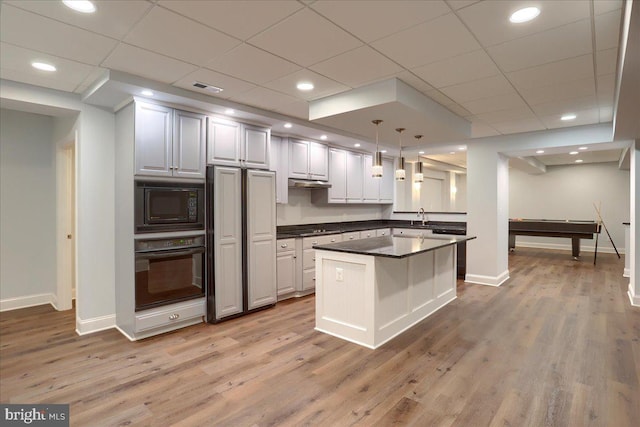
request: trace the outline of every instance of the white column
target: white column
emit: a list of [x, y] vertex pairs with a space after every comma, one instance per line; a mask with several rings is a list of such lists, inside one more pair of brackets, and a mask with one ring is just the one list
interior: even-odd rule
[[467, 243], [467, 272], [464, 281], [474, 283], [496, 286], [500, 285], [509, 278], [508, 263], [508, 212], [509, 206], [508, 193], [508, 158], [499, 153], [490, 145], [479, 144], [475, 145], [470, 144], [467, 155], [467, 234], [478, 238]]
[[630, 254], [624, 254], [630, 257], [630, 281], [628, 289], [628, 294], [632, 305], [640, 306], [640, 275], [638, 271], [640, 264], [640, 239], [638, 239], [638, 222], [640, 219], [640, 197], [638, 197], [640, 192], [640, 175], [639, 171], [640, 165], [640, 140], [636, 140], [634, 144], [630, 147], [631, 152], [630, 163], [630, 227], [629, 244]]

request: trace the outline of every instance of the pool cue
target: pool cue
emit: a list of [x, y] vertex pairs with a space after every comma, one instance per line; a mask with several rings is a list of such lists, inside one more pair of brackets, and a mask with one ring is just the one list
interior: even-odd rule
[[605, 224], [602, 218], [600, 211], [597, 206], [593, 203], [595, 209], [597, 213], [599, 220], [604, 228], [613, 247], [619, 259], [622, 257], [620, 255]]

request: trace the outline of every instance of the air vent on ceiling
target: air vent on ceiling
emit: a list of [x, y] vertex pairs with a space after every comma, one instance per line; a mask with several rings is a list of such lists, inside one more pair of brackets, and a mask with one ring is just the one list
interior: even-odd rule
[[223, 89], [215, 86], [195, 81], [192, 86], [202, 89], [215, 93], [219, 93], [223, 91]]

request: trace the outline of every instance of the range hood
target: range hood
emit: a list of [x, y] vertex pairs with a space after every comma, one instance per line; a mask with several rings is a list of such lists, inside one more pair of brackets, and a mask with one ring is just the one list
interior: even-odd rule
[[325, 181], [314, 180], [294, 179], [289, 178], [288, 181], [288, 186], [297, 188], [318, 189], [322, 189], [331, 188], [331, 184]]

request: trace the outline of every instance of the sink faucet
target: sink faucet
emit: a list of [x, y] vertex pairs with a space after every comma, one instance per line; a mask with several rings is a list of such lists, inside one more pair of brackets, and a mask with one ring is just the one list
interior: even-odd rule
[[424, 208], [420, 208], [418, 212], [418, 217], [422, 216], [422, 224], [423, 226], [426, 225], [425, 214], [425, 212]]

